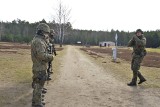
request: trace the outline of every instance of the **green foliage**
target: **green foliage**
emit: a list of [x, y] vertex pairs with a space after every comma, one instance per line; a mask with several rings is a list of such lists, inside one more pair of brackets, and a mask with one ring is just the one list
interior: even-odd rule
[[[68, 43], [73, 44], [77, 42], [77, 41], [81, 41], [82, 43], [83, 44], [98, 45], [99, 42], [104, 41], [110, 41], [115, 42], [115, 36], [117, 32], [118, 38], [118, 45], [121, 46], [125, 46], [127, 45], [129, 40], [131, 39], [135, 32], [130, 32], [118, 31], [118, 30], [116, 31], [112, 29], [109, 33], [109, 31], [99, 31], [83, 30], [73, 29], [71, 34], [69, 38], [64, 42]], [[155, 48], [160, 47], [160, 31], [148, 31], [144, 32], [144, 34], [145, 38], [146, 36], [147, 42], [146, 47], [148, 47]]]
[[29, 43], [32, 39], [34, 37], [26, 36], [25, 37], [18, 35], [14, 35], [10, 34], [8, 35], [2, 36], [2, 41], [9, 42], [22, 42]]
[[13, 42], [13, 40], [14, 36], [12, 34], [8, 34], [10, 35], [2, 36], [2, 41], [9, 42]]
[[150, 48], [156, 48], [160, 46], [160, 31], [149, 31], [151, 32], [147, 31], [149, 32], [145, 32], [145, 36], [147, 40], [147, 45], [146, 46]]
[[[117, 32], [118, 38], [118, 45], [121, 46], [125, 46], [129, 43], [128, 42], [134, 34], [136, 32], [129, 32], [114, 30], [113, 29], [110, 31], [99, 31], [85, 30], [73, 29], [71, 23], [68, 22], [69, 23], [65, 24], [60, 25], [62, 26], [66, 29], [62, 29], [62, 33], [63, 31], [67, 32], [64, 37], [63, 43], [66, 44], [75, 44], [78, 42], [76, 41], [81, 41], [83, 45], [87, 44], [92, 45], [99, 45], [99, 42], [104, 41], [110, 41], [115, 42], [115, 36]], [[1, 26], [3, 30], [1, 38], [2, 41], [15, 42], [30, 42], [34, 36], [36, 32], [36, 28], [39, 23], [41, 22], [46, 23], [53, 29], [55, 30], [55, 42], [58, 43], [62, 42], [59, 37], [59, 24], [55, 23], [55, 21], [47, 23], [43, 18], [42, 21], [41, 21], [33, 23], [30, 23], [26, 21], [23, 21], [19, 19], [15, 20], [11, 21], [13, 22], [0, 22]], [[144, 34], [147, 40], [146, 48], [147, 47], [155, 48], [160, 47], [160, 30], [155, 30], [157, 31], [144, 31]]]

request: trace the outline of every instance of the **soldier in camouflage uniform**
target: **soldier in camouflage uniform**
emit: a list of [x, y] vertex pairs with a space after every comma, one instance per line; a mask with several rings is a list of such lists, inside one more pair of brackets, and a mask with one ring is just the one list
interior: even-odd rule
[[53, 60], [53, 55], [48, 53], [48, 49], [47, 40], [49, 36], [50, 30], [50, 29], [48, 25], [44, 23], [40, 23], [37, 27], [37, 29], [36, 34], [31, 43], [31, 56], [33, 64], [32, 68], [33, 76], [33, 91], [32, 106], [35, 107], [43, 107], [42, 100], [42, 90], [44, 86], [46, 79], [46, 74], [48, 63], [48, 62]]
[[53, 49], [53, 52], [56, 57], [57, 54], [55, 48], [55, 44], [54, 46], [55, 42], [54, 39], [55, 33], [53, 29], [50, 29], [49, 41], [52, 45]]
[[127, 86], [136, 86], [137, 84], [137, 78], [138, 76], [140, 80], [138, 84], [140, 84], [146, 81], [146, 80], [139, 71], [140, 67], [140, 65], [143, 59], [146, 54], [145, 46], [146, 44], [146, 39], [143, 34], [143, 31], [141, 29], [137, 29], [135, 34], [130, 41], [129, 40], [128, 46], [132, 46], [133, 47], [132, 60], [131, 64], [131, 68], [133, 72], [133, 77], [131, 82], [127, 84], [129, 85]]
[[[54, 37], [55, 33], [53, 29], [50, 29], [50, 32], [48, 42], [49, 47], [49, 51], [52, 55], [54, 52], [55, 57], [57, 55], [54, 45]], [[53, 75], [53, 71], [51, 70], [53, 70], [52, 66], [52, 62], [49, 62], [48, 65], [47, 73], [48, 75], [47, 80], [49, 80], [47, 81], [52, 80], [50, 76], [52, 73]]]

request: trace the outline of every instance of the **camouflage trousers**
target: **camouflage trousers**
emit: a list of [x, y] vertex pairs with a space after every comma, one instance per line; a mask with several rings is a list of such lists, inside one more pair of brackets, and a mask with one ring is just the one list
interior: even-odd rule
[[132, 61], [131, 64], [131, 68], [133, 72], [133, 75], [132, 82], [136, 82], [137, 81], [137, 77], [139, 77], [140, 80], [144, 79], [144, 78], [140, 72], [139, 71], [141, 63], [144, 57], [144, 56], [137, 55], [133, 53]]
[[34, 103], [36, 105], [42, 105], [42, 90], [44, 86], [46, 79], [46, 71], [33, 71], [33, 78], [32, 76], [33, 80], [32, 86], [33, 88], [33, 94], [32, 103]]
[[131, 65], [131, 69], [134, 71], [138, 71], [140, 69], [140, 65], [144, 57], [139, 55], [133, 54]]

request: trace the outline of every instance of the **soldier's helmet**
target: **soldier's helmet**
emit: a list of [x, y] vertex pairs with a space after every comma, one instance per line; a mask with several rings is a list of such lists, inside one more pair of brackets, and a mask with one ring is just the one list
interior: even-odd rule
[[50, 29], [50, 33], [54, 33], [53, 34], [55, 33], [53, 29]]
[[143, 34], [143, 31], [141, 29], [137, 29], [135, 33], [136, 35], [139, 31], [140, 32]]
[[41, 23], [37, 26], [36, 30], [37, 28], [37, 32], [40, 31], [47, 32], [45, 33], [50, 33], [50, 28], [47, 24], [43, 23]]
[[55, 33], [53, 29], [50, 29], [50, 36], [54, 36]]

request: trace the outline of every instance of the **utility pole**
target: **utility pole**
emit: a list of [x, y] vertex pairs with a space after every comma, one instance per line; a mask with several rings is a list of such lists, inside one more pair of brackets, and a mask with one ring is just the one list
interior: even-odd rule
[[112, 48], [113, 54], [113, 61], [116, 62], [117, 62], [117, 41], [118, 37], [116, 32], [115, 39], [115, 46], [116, 47]]

